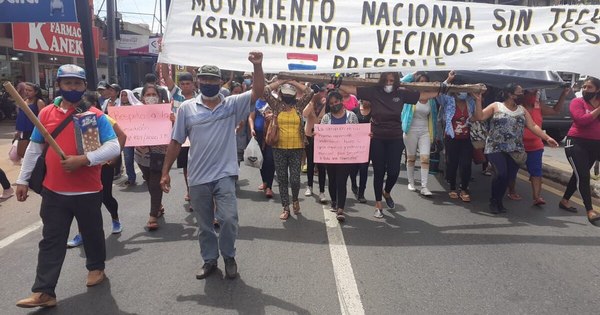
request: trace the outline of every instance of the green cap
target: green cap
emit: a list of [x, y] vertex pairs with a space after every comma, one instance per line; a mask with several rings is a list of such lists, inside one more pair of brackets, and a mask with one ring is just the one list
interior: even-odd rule
[[205, 65], [198, 69], [197, 75], [198, 77], [205, 76], [209, 76], [221, 78], [221, 71], [218, 67], [211, 65]]

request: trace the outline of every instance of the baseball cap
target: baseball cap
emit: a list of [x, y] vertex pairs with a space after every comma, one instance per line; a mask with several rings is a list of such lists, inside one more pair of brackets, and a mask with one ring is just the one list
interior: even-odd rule
[[97, 87], [97, 90], [103, 90], [108, 88], [108, 86], [107, 82], [104, 81], [100, 81]]
[[86, 74], [84, 69], [76, 65], [72, 64], [67, 64], [60, 66], [57, 71], [57, 79], [66, 78], [76, 78], [84, 80], [86, 80]]
[[293, 85], [286, 83], [282, 85], [281, 84], [280, 91], [282, 95], [291, 96], [296, 96], [297, 91], [295, 87]]
[[122, 91], [121, 90], [121, 88], [118, 84], [114, 83], [112, 84], [111, 84], [107, 87], [110, 88], [118, 92]]
[[221, 78], [221, 71], [218, 67], [211, 65], [205, 65], [198, 69], [197, 76], [199, 77], [204, 76], [208, 76]]
[[243, 75], [244, 78], [250, 78], [252, 77], [252, 73], [250, 72], [244, 72]]

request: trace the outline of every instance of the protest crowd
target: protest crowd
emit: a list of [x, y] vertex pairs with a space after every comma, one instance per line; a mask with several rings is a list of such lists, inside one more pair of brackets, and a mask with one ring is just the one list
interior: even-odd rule
[[[469, 188], [473, 162], [483, 165], [482, 172], [490, 176], [491, 195], [476, 198], [489, 198], [489, 212], [498, 215], [508, 211], [503, 202], [504, 198], [523, 199], [513, 186], [521, 165], [529, 172], [532, 191], [530, 202], [537, 206], [546, 204], [541, 193], [544, 142], [554, 147], [559, 144], [540, 128], [543, 116], [569, 105], [574, 121], [566, 139], [565, 151], [573, 167], [573, 174], [558, 207], [566, 211], [578, 212], [568, 201], [576, 190], [580, 191], [590, 224], [600, 226], [600, 214], [592, 208], [589, 170], [600, 155], [600, 80], [590, 77], [583, 83], [582, 96], [565, 105], [564, 96], [571, 91], [567, 87], [555, 108], [545, 105], [538, 90], [526, 90], [516, 84], [508, 84], [496, 95], [491, 95], [483, 88], [476, 92], [454, 92], [451, 88], [456, 73], [450, 71], [445, 82], [431, 82], [427, 72], [414, 72], [402, 76], [396, 72], [380, 73], [377, 84], [372, 86], [350, 85], [337, 75], [320, 82], [301, 82], [263, 74], [261, 52], [249, 52], [248, 59], [254, 70], [237, 77], [232, 70], [228, 76], [216, 66], [208, 65], [179, 74], [175, 82], [168, 72], [169, 65], [159, 63], [156, 73], [147, 74], [145, 84], [137, 89], [122, 89], [117, 83], [101, 82], [95, 92], [89, 92], [84, 69], [74, 65], [62, 65], [56, 75], [61, 94], [45, 106], [34, 84], [25, 83], [21, 88], [23, 98], [64, 152], [64, 157], [47, 147], [44, 135], [20, 110], [15, 137], [21, 145], [13, 158], [22, 162], [15, 192], [0, 169], [0, 180], [4, 189], [1, 199], [15, 195], [19, 202], [26, 200], [40, 161], [47, 169], [41, 185], [43, 234], [39, 249], [37, 273], [31, 296], [17, 302], [19, 307], [50, 307], [56, 305], [55, 289], [68, 247], [84, 246], [88, 271], [87, 286], [95, 286], [103, 281], [106, 255], [101, 208], [103, 203], [112, 217], [112, 233], [120, 233], [123, 228], [118, 215], [118, 201], [112, 195], [113, 180], [125, 174], [124, 188], [146, 183], [150, 198], [146, 205], [149, 211], [145, 227], [148, 233], [160, 229], [159, 219], [171, 205], [163, 205], [162, 194], [171, 192], [170, 170], [175, 162], [184, 172], [187, 191], [178, 191], [197, 217], [202, 265], [195, 277], [204, 279], [216, 270], [219, 256], [224, 258], [226, 277], [237, 277], [235, 243], [238, 230], [238, 211], [236, 189], [241, 163], [254, 167], [265, 199], [278, 198], [282, 206], [269, 212], [283, 220], [314, 208], [306, 201], [300, 205], [299, 194], [318, 196], [316, 203], [328, 205], [340, 224], [346, 221], [346, 199], [352, 198], [361, 203], [374, 202], [373, 217], [381, 219], [402, 200], [394, 200], [390, 194], [393, 189], [406, 189], [433, 199], [428, 186], [429, 178], [443, 172], [448, 198], [468, 203], [472, 200]], [[170, 141], [160, 145], [126, 146], [127, 137], [113, 113], [114, 108], [133, 106], [152, 106], [168, 103], [172, 114], [164, 118], [173, 126]], [[320, 137], [325, 137], [326, 125], [356, 125], [370, 126], [362, 136], [367, 139], [368, 159], [359, 162], [323, 163], [317, 160]], [[400, 86], [409, 82], [428, 84], [435, 88], [419, 92]], [[407, 170], [408, 187], [396, 187], [402, 164]], [[73, 217], [77, 220], [79, 234], [69, 237]], [[373, 189], [375, 201], [365, 199], [366, 189]], [[367, 187], [367, 177], [372, 173], [373, 187]], [[141, 182], [136, 175], [136, 164], [141, 173]], [[158, 82], [157, 75], [165, 79], [162, 87]]]

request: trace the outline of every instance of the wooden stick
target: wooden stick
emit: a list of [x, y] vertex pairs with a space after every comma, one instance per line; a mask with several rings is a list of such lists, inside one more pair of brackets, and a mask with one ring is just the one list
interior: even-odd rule
[[[308, 74], [284, 72], [280, 72], [277, 76], [278, 79], [289, 80], [294, 80], [302, 82], [321, 83], [327, 83], [331, 81], [331, 75], [313, 74]], [[440, 83], [436, 82], [423, 82], [419, 83], [400, 83], [400, 86], [406, 88], [419, 91], [432, 91], [437, 92], [440, 88]], [[484, 85], [476, 84], [456, 85], [448, 84], [448, 88], [447, 92], [462, 92], [477, 93], [484, 92], [486, 89]], [[375, 86], [378, 84], [378, 80], [374, 79], [367, 79], [351, 77], [342, 77], [342, 85], [359, 86]]]
[[46, 141], [55, 152], [64, 160], [66, 157], [63, 151], [37, 117], [31, 110], [26, 103], [21, 97], [14, 87], [11, 83], [7, 81], [3, 85], [6, 90], [11, 96], [15, 101], [19, 108], [24, 111], [27, 116], [34, 124], [38, 129]]

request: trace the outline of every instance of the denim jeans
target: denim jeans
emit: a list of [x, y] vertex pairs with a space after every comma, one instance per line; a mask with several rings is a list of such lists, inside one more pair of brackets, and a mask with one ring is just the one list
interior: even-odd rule
[[125, 167], [128, 181], [132, 182], [132, 183], [136, 181], [136, 174], [134, 164], [134, 147], [125, 147], [123, 150], [124, 157], [125, 163]]
[[[191, 204], [197, 219], [199, 226], [199, 241], [202, 259], [206, 263], [216, 263], [219, 256], [219, 248], [223, 258], [230, 258], [235, 257], [235, 242], [238, 231], [238, 220], [237, 201], [235, 189], [235, 178], [232, 176], [228, 176], [206, 184], [190, 186], [190, 192]], [[213, 222], [215, 215], [215, 204], [218, 219], [220, 224], [220, 231], [218, 236], [214, 229]]]
[[508, 153], [500, 152], [490, 153], [486, 155], [488, 160], [494, 168], [494, 174], [492, 178], [491, 193], [491, 202], [499, 205], [503, 205], [502, 201], [510, 180], [515, 179], [519, 169], [518, 165]]

